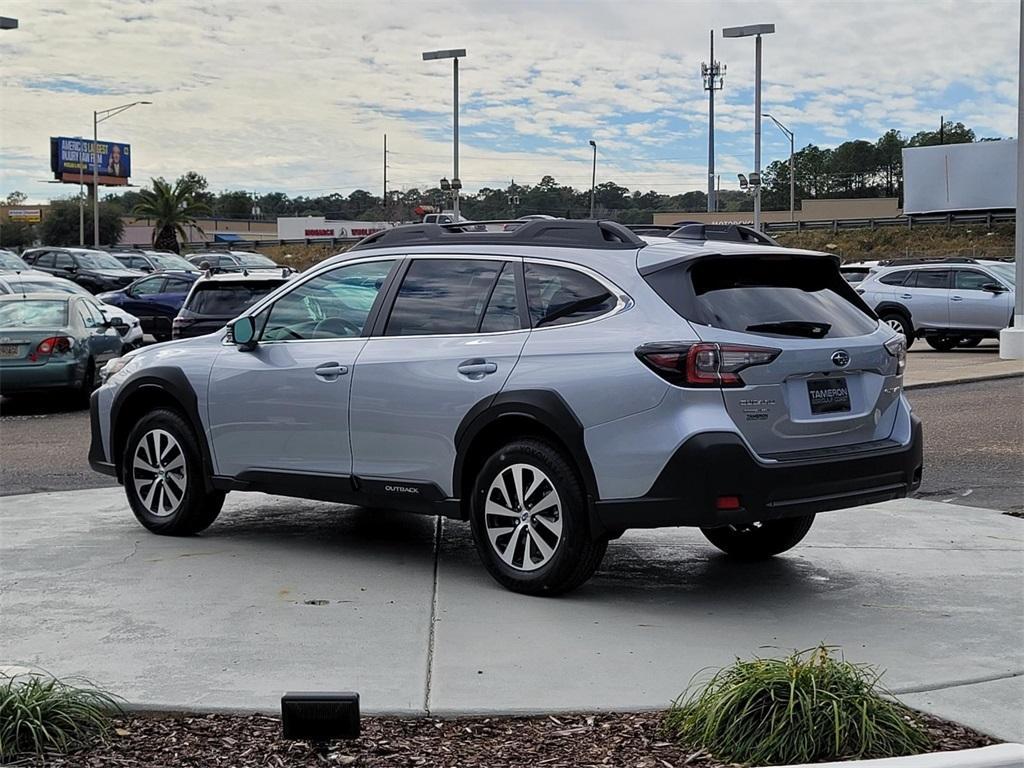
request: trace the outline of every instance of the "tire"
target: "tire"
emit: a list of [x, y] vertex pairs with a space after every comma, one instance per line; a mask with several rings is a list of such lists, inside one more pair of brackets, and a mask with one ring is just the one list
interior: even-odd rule
[[[180, 414], [170, 409], [157, 409], [143, 416], [133, 427], [127, 439], [122, 461], [122, 469], [126, 494], [133, 512], [141, 524], [153, 533], [178, 536], [197, 534], [211, 525], [220, 513], [225, 496], [223, 491], [206, 491], [203, 461], [197, 440], [190, 426]], [[149, 470], [145, 466], [162, 468], [162, 473]], [[136, 467], [137, 457], [144, 466]]]
[[82, 382], [74, 391], [74, 397], [78, 404], [88, 407], [91, 394], [97, 388], [97, 373], [94, 360], [91, 357], [88, 361]]
[[974, 348], [980, 345], [982, 338], [980, 337], [964, 337], [958, 342], [957, 346], [961, 348]]
[[906, 339], [906, 346], [908, 350], [913, 344], [915, 339], [913, 326], [908, 316], [898, 311], [887, 311], [880, 316], [880, 320], [886, 323], [896, 331], [903, 334]]
[[925, 338], [928, 345], [937, 351], [942, 352], [948, 352], [952, 350], [959, 344], [960, 340], [958, 337], [946, 336], [930, 336]]
[[[593, 537], [590, 531], [586, 495], [577, 473], [562, 452], [546, 442], [536, 439], [520, 439], [509, 443], [491, 455], [477, 475], [471, 499], [471, 528], [478, 553], [484, 565], [495, 580], [509, 590], [523, 594], [551, 596], [571, 591], [589, 579], [599, 566], [607, 547], [607, 537]], [[520, 502], [517, 483], [526, 497], [526, 505]]]
[[710, 542], [728, 555], [740, 560], [750, 561], [766, 559], [786, 551], [798, 544], [806, 536], [816, 516], [810, 515], [759, 522], [746, 526], [730, 526], [711, 528], [702, 528], [701, 531]]

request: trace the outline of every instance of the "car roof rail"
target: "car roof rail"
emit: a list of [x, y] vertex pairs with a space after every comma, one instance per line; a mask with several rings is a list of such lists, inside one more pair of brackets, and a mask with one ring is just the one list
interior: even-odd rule
[[[603, 220], [555, 220], [503, 220], [441, 224], [417, 224], [390, 228], [372, 234], [357, 243], [351, 250], [361, 250], [399, 246], [462, 245], [527, 245], [547, 247], [572, 247], [608, 250], [621, 250], [643, 248], [648, 244], [619, 223]], [[501, 225], [516, 223], [516, 228], [503, 231], [488, 230], [487, 225]]]
[[676, 225], [638, 224], [627, 224], [625, 227], [638, 236], [669, 236], [680, 228]]
[[740, 242], [755, 244], [777, 246], [779, 242], [753, 228], [743, 225], [726, 223], [722, 224], [680, 221], [676, 223], [677, 227], [674, 232], [667, 236], [674, 239], [687, 240], [705, 240]]
[[879, 262], [879, 266], [912, 266], [919, 265], [960, 263], [977, 264], [978, 260], [971, 257], [948, 256], [946, 257], [919, 257], [905, 258], [895, 257], [891, 259], [883, 260]]

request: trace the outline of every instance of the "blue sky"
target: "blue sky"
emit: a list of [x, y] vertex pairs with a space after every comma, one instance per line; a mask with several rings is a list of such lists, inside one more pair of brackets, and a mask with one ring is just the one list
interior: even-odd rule
[[[598, 142], [598, 181], [612, 180], [634, 189], [678, 193], [706, 186], [707, 104], [698, 71], [707, 58], [708, 30], [741, 24], [775, 22], [778, 32], [764, 38], [764, 107], [797, 133], [797, 145], [831, 146], [851, 138], [874, 139], [891, 126], [907, 134], [937, 127], [940, 115], [964, 122], [984, 136], [1012, 136], [1016, 133], [1018, 2], [989, 2], [667, 2], [640, 0], [633, 2], [336, 2], [325, 0], [6, 0], [2, 13], [20, 18], [21, 29], [0, 33], [0, 61], [4, 62], [0, 99], [0, 197], [17, 188], [40, 201], [72, 191], [49, 183], [48, 136], [91, 134], [91, 112], [142, 98], [155, 103], [127, 111], [102, 127], [100, 138], [131, 143], [136, 184], [195, 170], [208, 177], [212, 188], [313, 194], [382, 188], [382, 135], [388, 133], [391, 188], [426, 187], [451, 174], [451, 66], [449, 61], [421, 61], [424, 49], [466, 47], [469, 55], [461, 64], [461, 175], [466, 188], [537, 182], [544, 172], [582, 189], [590, 184], [590, 138]], [[723, 189], [735, 186], [736, 173], [752, 167], [754, 41], [717, 38], [715, 56], [729, 67], [717, 103], [717, 151]], [[763, 125], [763, 163], [786, 156], [789, 143], [768, 120]]]

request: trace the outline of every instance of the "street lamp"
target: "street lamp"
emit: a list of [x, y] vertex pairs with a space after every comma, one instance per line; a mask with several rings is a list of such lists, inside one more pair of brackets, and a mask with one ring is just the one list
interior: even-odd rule
[[595, 198], [596, 176], [596, 162], [597, 146], [595, 140], [590, 140], [589, 143], [593, 150], [592, 177], [592, 184], [590, 198], [590, 219], [594, 219], [595, 215]]
[[98, 136], [98, 124], [115, 116], [137, 105], [149, 105], [153, 102], [145, 101], [138, 101], [105, 110], [94, 111], [94, 139], [92, 147], [91, 157], [93, 168], [93, 179], [94, 235], [94, 247], [99, 247], [99, 211], [98, 188], [98, 158], [97, 154]]
[[453, 200], [453, 211], [455, 220], [459, 221], [459, 189], [461, 189], [461, 182], [459, 178], [459, 126], [458, 77], [459, 72], [458, 63], [459, 58], [467, 56], [466, 49], [448, 49], [422, 52], [422, 59], [426, 61], [451, 58], [453, 62], [453, 92], [454, 96], [453, 119], [453, 176], [452, 180]]
[[[726, 38], [734, 38], [754, 36], [756, 41], [755, 46], [755, 97], [754, 112], [755, 116], [754, 129], [754, 171], [759, 177], [760, 171], [761, 105], [761, 76], [762, 46], [761, 35], [775, 33], [775, 24], [757, 24], [722, 29], [722, 35]], [[754, 189], [754, 228], [760, 231], [760, 186]]]
[[778, 121], [775, 117], [765, 112], [762, 116], [768, 118], [773, 121], [778, 128], [788, 137], [790, 145], [789, 167], [790, 185], [790, 222], [795, 221], [795, 188], [794, 165], [794, 141], [795, 137], [794, 133]]

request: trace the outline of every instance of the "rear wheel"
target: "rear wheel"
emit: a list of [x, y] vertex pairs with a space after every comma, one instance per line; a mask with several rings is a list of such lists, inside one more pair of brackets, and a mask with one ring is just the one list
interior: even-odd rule
[[75, 399], [81, 404], [88, 405], [91, 394], [96, 388], [98, 384], [97, 377], [97, 371], [94, 360], [90, 358], [87, 363], [82, 382], [74, 391]]
[[934, 349], [941, 352], [948, 352], [955, 348], [960, 343], [960, 338], [953, 336], [928, 336], [925, 341]]
[[164, 535], [188, 535], [198, 533], [212, 524], [219, 514], [225, 497], [224, 492], [206, 490], [202, 458], [197, 441], [190, 427], [180, 414], [168, 409], [158, 409], [144, 416], [133, 427], [126, 443], [122, 466], [125, 490], [130, 505], [139, 522], [150, 531]]
[[903, 335], [906, 339], [906, 345], [908, 349], [913, 345], [914, 339], [914, 330], [908, 317], [902, 313], [897, 311], [889, 311], [881, 314], [880, 319], [891, 327], [895, 331]]
[[743, 560], [756, 560], [768, 558], [791, 549], [805, 537], [816, 517], [812, 515], [713, 528], [701, 528], [702, 532], [711, 543], [730, 556]]
[[561, 452], [546, 442], [534, 439], [522, 439], [507, 444], [489, 458], [477, 476], [472, 497], [471, 526], [478, 553], [491, 575], [508, 590], [531, 595], [553, 595], [567, 592], [583, 584], [599, 566], [607, 546], [607, 537], [592, 537], [589, 528], [585, 493], [577, 474]]

